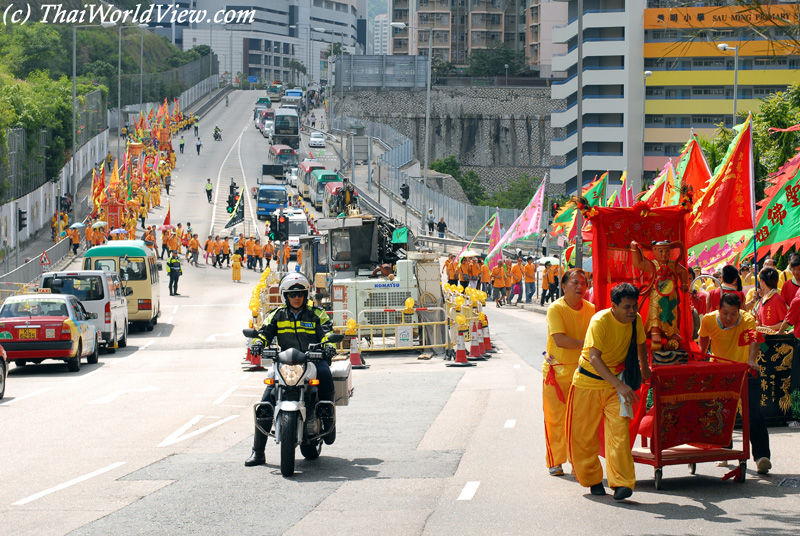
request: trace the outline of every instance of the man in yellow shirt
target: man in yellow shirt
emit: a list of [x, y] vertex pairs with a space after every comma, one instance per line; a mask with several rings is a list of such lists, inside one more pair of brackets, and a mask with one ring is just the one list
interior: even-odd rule
[[[757, 360], [758, 346], [755, 318], [749, 313], [740, 310], [741, 300], [736, 294], [728, 293], [721, 296], [719, 310], [706, 315], [702, 320], [699, 335], [699, 345], [702, 351], [706, 351], [709, 347], [712, 354], [725, 359], [748, 364], [751, 369], [758, 370]], [[758, 392], [760, 377], [748, 377], [750, 438], [752, 454], [759, 474], [766, 474], [771, 469], [769, 435], [761, 410]]]
[[579, 269], [569, 269], [564, 278], [564, 297], [553, 303], [547, 310], [547, 327], [548, 331], [547, 350], [542, 368], [544, 378], [543, 387], [543, 410], [545, 423], [546, 461], [550, 476], [560, 476], [564, 474], [562, 466], [567, 460], [566, 411], [566, 400], [584, 343], [584, 339], [591, 319], [595, 312], [594, 305], [582, 299], [588, 283], [585, 272]]
[[199, 242], [198, 235], [194, 234], [188, 242], [187, 251], [187, 255], [189, 258], [189, 264], [194, 264], [197, 268], [200, 248], [200, 244]]
[[[254, 271], [256, 263], [258, 264], [258, 271], [263, 273], [263, 247], [260, 243], [260, 239], [256, 239], [253, 245], [253, 259], [254, 257], [253, 266]], [[248, 259], [249, 262], [249, 256]]]
[[638, 398], [632, 388], [621, 380], [629, 348], [635, 341], [643, 382], [649, 378], [646, 339], [642, 320], [638, 312], [639, 289], [628, 283], [621, 283], [611, 290], [612, 308], [595, 313], [590, 322], [576, 372], [569, 392], [567, 412], [567, 435], [569, 455], [577, 479], [582, 486], [590, 488], [592, 495], [606, 495], [603, 485], [603, 470], [599, 460], [598, 428], [605, 417], [605, 454], [609, 487], [615, 488], [614, 500], [622, 500], [631, 496], [635, 485], [635, 473], [628, 431], [630, 418], [623, 415]]
[[526, 303], [532, 303], [532, 298], [536, 290], [536, 266], [532, 257], [527, 257], [527, 264], [524, 265], [523, 270], [525, 286]]
[[493, 292], [492, 296], [495, 301], [498, 308], [500, 308], [506, 294], [505, 291], [505, 272], [503, 263], [499, 262], [491, 271], [491, 280], [493, 288]]

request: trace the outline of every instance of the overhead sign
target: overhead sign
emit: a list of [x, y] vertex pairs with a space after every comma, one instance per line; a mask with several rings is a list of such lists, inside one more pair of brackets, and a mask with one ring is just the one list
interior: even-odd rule
[[251, 83], [258, 83], [258, 77], [256, 76], [248, 76], [248, 82]]
[[40, 265], [44, 266], [45, 265], [50, 265], [51, 263], [48, 256], [46, 252], [42, 252], [42, 254], [40, 257]]

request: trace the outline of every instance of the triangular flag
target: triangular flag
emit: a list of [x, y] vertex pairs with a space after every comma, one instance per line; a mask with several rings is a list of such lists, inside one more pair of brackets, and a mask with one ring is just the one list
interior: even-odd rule
[[168, 209], [166, 215], [164, 219], [163, 225], [170, 225], [171, 223], [171, 205], [172, 204], [168, 203]]

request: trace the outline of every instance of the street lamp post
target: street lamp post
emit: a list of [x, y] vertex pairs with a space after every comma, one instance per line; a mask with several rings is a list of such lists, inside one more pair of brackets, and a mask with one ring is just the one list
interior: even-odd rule
[[508, 84], [508, 71], [509, 65], [507, 64], [504, 65], [505, 71], [505, 85], [507, 88]]
[[426, 107], [425, 130], [425, 158], [423, 170], [423, 181], [427, 186], [427, 181], [429, 162], [430, 130], [430, 113], [431, 91], [431, 77], [433, 32], [432, 28], [409, 26], [401, 22], [393, 22], [389, 25], [396, 28], [416, 29], [418, 31], [427, 31], [429, 35], [428, 58], [426, 92]]
[[642, 151], [642, 168], [641, 172], [642, 178], [642, 184], [644, 183], [645, 149], [645, 128], [646, 124], [645, 120], [646, 114], [646, 93], [647, 79], [652, 75], [652, 71], [647, 70], [643, 74], [643, 80], [644, 86], [643, 93], [642, 116], [642, 138], [643, 142]]
[[[76, 69], [77, 44], [76, 46], [77, 32], [78, 28], [99, 27], [113, 27], [116, 23], [105, 22], [99, 25], [79, 25], [73, 26], [73, 44], [72, 67], [72, 139], [71, 174], [72, 178], [75, 182], [75, 190], [74, 194], [77, 201], [77, 192], [78, 182], [75, 178], [76, 168], [77, 136], [76, 92], [76, 82], [77, 78]], [[76, 211], [77, 203], [73, 203], [73, 211]]]
[[140, 91], [139, 108], [141, 113], [143, 105], [143, 42], [144, 30], [149, 27], [146, 23], [142, 23], [137, 26], [141, 29], [140, 42]]
[[738, 86], [738, 46], [730, 46], [725, 43], [718, 44], [718, 48], [721, 52], [725, 52], [731, 49], [734, 51], [734, 77], [733, 100], [733, 125], [737, 125], [737, 108]]

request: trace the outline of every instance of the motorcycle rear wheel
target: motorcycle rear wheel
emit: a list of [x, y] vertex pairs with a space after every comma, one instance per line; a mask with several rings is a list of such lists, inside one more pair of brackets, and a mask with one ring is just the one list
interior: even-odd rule
[[281, 433], [280, 443], [281, 447], [281, 472], [284, 477], [288, 477], [293, 475], [295, 466], [295, 455], [297, 432], [297, 416], [293, 413], [281, 413], [280, 417]]
[[323, 444], [322, 440], [317, 440], [311, 444], [301, 444], [300, 449], [301, 453], [305, 459], [310, 460], [316, 460], [320, 456]]

